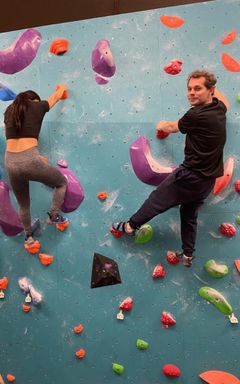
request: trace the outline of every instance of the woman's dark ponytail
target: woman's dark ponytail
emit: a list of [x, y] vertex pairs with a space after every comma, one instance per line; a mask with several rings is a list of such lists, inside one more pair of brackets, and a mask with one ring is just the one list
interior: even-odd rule
[[11, 105], [11, 109], [9, 111], [9, 106], [8, 109], [7, 107], [6, 114], [11, 113], [11, 117], [16, 128], [20, 130], [24, 117], [26, 110], [27, 112], [28, 104], [29, 100], [36, 100], [41, 101], [41, 100], [38, 94], [33, 91], [29, 90], [28, 91], [22, 92], [18, 94], [14, 101]]

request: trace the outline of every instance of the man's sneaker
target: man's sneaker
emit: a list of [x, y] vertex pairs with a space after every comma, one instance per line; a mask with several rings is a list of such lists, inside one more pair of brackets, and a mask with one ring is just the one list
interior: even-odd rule
[[55, 215], [57, 216], [52, 216], [48, 211], [48, 215], [47, 222], [49, 224], [65, 224], [69, 222], [69, 220], [65, 217], [59, 214]]
[[35, 241], [32, 235], [33, 234], [28, 234], [30, 235], [26, 235], [25, 239], [25, 243], [26, 245], [30, 245], [35, 243]]
[[110, 228], [110, 232], [114, 235], [113, 236], [118, 238], [119, 237], [124, 236], [122, 235], [126, 234], [130, 236], [134, 236], [135, 234], [135, 230], [134, 230], [130, 233], [126, 231], [125, 227], [127, 223], [128, 222], [114, 222]]

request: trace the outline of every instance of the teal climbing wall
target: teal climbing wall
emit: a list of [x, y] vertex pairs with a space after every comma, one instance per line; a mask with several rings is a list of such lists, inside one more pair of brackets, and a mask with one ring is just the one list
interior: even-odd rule
[[[234, 223], [239, 210], [239, 196], [234, 189], [233, 181], [239, 178], [239, 105], [235, 98], [239, 90], [239, 72], [229, 72], [221, 62], [221, 55], [224, 51], [239, 60], [239, 37], [230, 45], [222, 45], [221, 40], [231, 30], [239, 31], [240, 1], [222, 0], [55, 25], [35, 28], [42, 34], [42, 42], [36, 57], [28, 67], [13, 75], [0, 74], [0, 81], [17, 93], [30, 88], [36, 90], [43, 99], [48, 97], [58, 82], [68, 83], [70, 98], [61, 102], [46, 115], [41, 133], [40, 150], [54, 165], [60, 158], [69, 162], [69, 167], [78, 177], [85, 191], [85, 199], [79, 208], [68, 215], [71, 221], [70, 227], [63, 234], [47, 226], [45, 220], [51, 197], [51, 190], [43, 185], [32, 183], [31, 188], [32, 216], [40, 217], [41, 227], [38, 236], [43, 252], [54, 256], [54, 262], [47, 268], [43, 267], [36, 256], [27, 254], [23, 247], [23, 235], [8, 237], [0, 233], [0, 277], [7, 276], [10, 282], [4, 300], [0, 301], [0, 372], [5, 379], [7, 373], [15, 374], [18, 384], [81, 383], [109, 383], [150, 384], [171, 382], [162, 374], [162, 367], [169, 363], [177, 365], [183, 373], [176, 383], [193, 384], [200, 383], [199, 373], [208, 370], [224, 370], [240, 378], [239, 361], [239, 325], [233, 325], [213, 306], [198, 296], [198, 288], [207, 285], [219, 290], [231, 303], [236, 316], [240, 318], [240, 275], [234, 266], [234, 260], [239, 258], [239, 234], [232, 238], [221, 237], [218, 226], [223, 222]], [[132, 169], [129, 153], [130, 144], [142, 134], [150, 139], [152, 156], [168, 164], [178, 164], [183, 160], [184, 137], [178, 133], [162, 141], [155, 139], [155, 123], [162, 119], [178, 119], [188, 108], [186, 97], [186, 80], [188, 73], [197, 68], [207, 68], [218, 76], [218, 88], [228, 99], [231, 105], [228, 115], [228, 137], [224, 157], [234, 156], [235, 162], [234, 176], [228, 187], [218, 196], [211, 195], [200, 213], [196, 258], [191, 269], [167, 264], [165, 257], [167, 250], [181, 248], [178, 207], [152, 220], [154, 235], [151, 243], [135, 245], [131, 238], [114, 239], [109, 232], [110, 222], [129, 217], [145, 199], [153, 187], [138, 180]], [[114, 259], [118, 264], [123, 284], [94, 289], [90, 288], [92, 262], [94, 251]], [[91, 63], [91, 52], [100, 39], [108, 39], [117, 68], [116, 73], [106, 85], [97, 85]], [[22, 311], [24, 296], [18, 286], [18, 279], [24, 276], [30, 278], [34, 286], [44, 294], [44, 302], [27, 314]], [[230, 271], [229, 275], [219, 280], [212, 279], [203, 269], [204, 263], [211, 258], [226, 263]], [[70, 41], [69, 51], [64, 56], [54, 56], [49, 51], [50, 43], [59, 36]], [[128, 296], [133, 297], [134, 305], [122, 323], [116, 319], [119, 303]], [[171, 15], [183, 18], [185, 22], [180, 28], [170, 29], [160, 22], [160, 15]], [[175, 76], [167, 75], [162, 68], [174, 57], [183, 61], [181, 73]], [[170, 311], [178, 321], [174, 328], [164, 329], [159, 321], [162, 311]], [[0, 34], [0, 50], [7, 49], [23, 30]], [[152, 269], [160, 261], [166, 269], [166, 278], [156, 281], [152, 279]], [[126, 369], [121, 377], [112, 372], [112, 362], [123, 364]], [[148, 341], [151, 347], [145, 351], [137, 350], [136, 343], [138, 337]], [[0, 162], [3, 167], [5, 140], [2, 131], [0, 137]], [[71, 330], [78, 323], [84, 324], [84, 332], [78, 336]], [[108, 199], [101, 203], [97, 198], [98, 191], [108, 191]], [[75, 351], [85, 348], [86, 356], [82, 361], [75, 358]], [[0, 101], [1, 116], [9, 103]], [[12, 201], [16, 208], [16, 203], [11, 193]], [[5, 171], [2, 178], [7, 181]]]

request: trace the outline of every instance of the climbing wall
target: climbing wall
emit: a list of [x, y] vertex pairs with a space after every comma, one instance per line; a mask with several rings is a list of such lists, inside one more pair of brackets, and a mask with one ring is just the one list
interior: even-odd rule
[[[17, 383], [31, 384], [68, 383], [96, 383], [162, 384], [170, 382], [161, 369], [167, 364], [174, 364], [182, 371], [177, 383], [194, 384], [202, 382], [198, 375], [207, 370], [222, 370], [240, 378], [239, 361], [239, 325], [230, 323], [228, 317], [197, 294], [203, 285], [216, 289], [229, 301], [236, 317], [240, 317], [240, 274], [234, 266], [234, 260], [239, 258], [239, 227], [234, 221], [239, 212], [239, 195], [234, 188], [234, 181], [240, 178], [239, 165], [239, 104], [236, 97], [239, 92], [239, 37], [227, 44], [221, 42], [232, 31], [239, 33], [240, 1], [221, 0], [208, 2], [34, 28], [40, 35], [40, 43], [33, 53], [31, 62], [14, 69], [15, 73], [0, 72], [0, 119], [3, 123], [3, 112], [11, 101], [2, 100], [23, 90], [34, 89], [44, 99], [52, 93], [58, 83], [66, 83], [69, 88], [69, 98], [60, 102], [45, 116], [39, 146], [40, 151], [54, 165], [61, 159], [65, 160], [82, 185], [85, 197], [78, 209], [69, 213], [70, 227], [62, 233], [44, 223], [51, 199], [51, 189], [36, 183], [31, 184], [32, 217], [39, 217], [41, 225], [36, 234], [41, 244], [41, 251], [54, 257], [53, 263], [46, 268], [39, 262], [38, 254], [30, 255], [23, 248], [24, 235], [7, 236], [0, 232], [0, 278], [6, 276], [9, 282], [4, 299], [0, 299], [0, 372], [5, 380], [8, 373], [15, 375]], [[228, 186], [217, 195], [211, 195], [200, 212], [196, 258], [192, 269], [166, 263], [166, 251], [181, 249], [178, 208], [174, 208], [151, 221], [154, 234], [150, 243], [136, 244], [132, 238], [114, 238], [108, 230], [112, 222], [128, 218], [138, 208], [154, 187], [139, 180], [133, 170], [129, 154], [130, 145], [141, 136], [148, 138], [152, 156], [164, 166], [182, 163], [185, 138], [179, 133], [160, 140], [155, 137], [155, 125], [160, 120], [176, 120], [189, 108], [186, 97], [186, 78], [193, 69], [209, 69], [217, 75], [219, 89], [227, 98], [231, 106], [227, 122], [228, 138], [225, 150], [225, 158], [234, 157], [234, 175]], [[118, 265], [122, 283], [91, 289], [92, 263], [94, 252], [113, 259]], [[100, 40], [107, 40], [116, 71], [107, 76], [93, 71], [91, 57], [94, 49]], [[22, 311], [25, 296], [17, 281], [23, 277], [30, 279], [34, 288], [43, 294], [43, 302], [39, 305], [32, 305], [29, 313]], [[0, 60], [7, 60], [6, 68], [12, 67], [14, 49], [12, 43], [26, 31], [22, 30], [0, 34]], [[204, 264], [211, 258], [228, 266], [229, 273], [221, 279], [212, 278], [204, 269]], [[50, 45], [57, 37], [69, 40], [69, 49], [65, 54], [55, 55], [49, 51]], [[127, 296], [132, 298], [133, 306], [122, 321], [116, 318], [120, 304]], [[9, 183], [4, 168], [5, 138], [0, 132], [0, 161], [2, 181]], [[237, 231], [236, 236], [226, 238], [218, 229], [223, 222], [233, 223]], [[164, 328], [160, 320], [163, 311], [170, 312], [177, 322], [173, 327]], [[167, 73], [164, 68], [173, 58], [182, 63], [175, 74]], [[153, 269], [160, 262], [166, 271], [165, 278], [152, 279]], [[148, 349], [140, 350], [135, 346], [138, 338], [150, 343]], [[124, 372], [118, 375], [112, 368], [113, 362], [124, 366]], [[96, 197], [99, 191], [107, 191], [107, 200], [101, 201]], [[84, 328], [82, 333], [74, 334], [73, 327], [81, 323]], [[82, 359], [77, 359], [75, 352], [84, 349], [87, 355]], [[10, 190], [12, 205], [17, 208], [14, 196]], [[178, 17], [167, 19], [159, 20], [162, 15]], [[19, 61], [25, 53], [20, 51]]]

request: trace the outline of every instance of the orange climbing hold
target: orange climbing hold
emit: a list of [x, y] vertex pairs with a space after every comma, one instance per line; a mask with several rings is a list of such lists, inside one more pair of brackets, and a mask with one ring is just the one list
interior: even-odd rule
[[78, 334], [82, 333], [84, 328], [82, 324], [80, 324], [76, 326], [73, 328], [74, 333]]
[[57, 231], [58, 230], [63, 232], [64, 230], [65, 232], [66, 227], [67, 229], [69, 225], [69, 222], [64, 222], [66, 223], [62, 223], [56, 224]]
[[235, 40], [237, 36], [237, 32], [236, 31], [232, 31], [230, 32], [222, 39], [221, 44], [226, 45], [231, 43]]
[[[67, 99], [69, 97], [68, 92], [69, 91], [65, 90], [62, 95], [60, 99]], [[59, 86], [58, 84], [56, 87], [56, 90], [58, 90]]]
[[227, 372], [221, 371], [215, 371], [211, 370], [213, 371], [206, 371], [200, 374], [199, 373], [199, 377], [207, 383], [210, 384], [239, 384], [239, 379], [235, 376]]
[[53, 40], [53, 41], [50, 46], [49, 51], [50, 49], [50, 52], [56, 55], [62, 55], [68, 51], [69, 47], [69, 41], [65, 39], [61, 38], [60, 38]]
[[106, 200], [107, 196], [108, 196], [107, 193], [108, 192], [102, 191], [97, 194], [98, 199], [104, 201], [102, 200]]
[[166, 26], [170, 28], [177, 28], [183, 25], [185, 22], [182, 18], [175, 16], [170, 16], [162, 15], [164, 16], [160, 16], [160, 21]]
[[42, 264], [42, 265], [47, 266], [51, 264], [54, 260], [54, 257], [50, 255], [43, 253], [39, 253], [39, 257], [40, 261]]
[[226, 53], [222, 53], [222, 58], [221, 56], [222, 63], [226, 69], [232, 72], [239, 72], [240, 70], [240, 63], [233, 58], [233, 57]]
[[5, 290], [7, 288], [8, 284], [8, 278], [6, 277], [2, 277], [4, 278], [0, 279], [0, 288], [1, 290]]
[[83, 359], [85, 357], [86, 353], [84, 349], [82, 348], [80, 349], [79, 350], [75, 352], [76, 357], [79, 359]]
[[7, 374], [6, 379], [7, 377], [8, 382], [12, 382], [11, 383], [15, 381], [16, 379], [16, 377], [15, 376], [11, 374]]
[[22, 310], [27, 313], [31, 310], [31, 306], [27, 305], [22, 304], [24, 305], [22, 305]]
[[240, 274], [240, 259], [235, 259], [234, 262], [237, 269]]
[[35, 241], [33, 242], [35, 243], [29, 244], [26, 243], [25, 242], [24, 247], [30, 254], [35, 254], [39, 252], [41, 245], [39, 241], [37, 240]]

